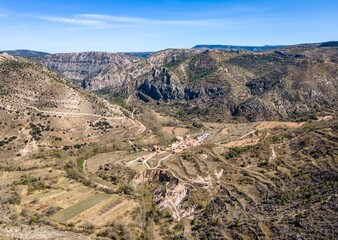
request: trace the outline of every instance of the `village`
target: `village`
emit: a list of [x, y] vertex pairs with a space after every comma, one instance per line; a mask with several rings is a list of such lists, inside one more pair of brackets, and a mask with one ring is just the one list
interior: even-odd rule
[[169, 152], [170, 154], [166, 156], [159, 160], [159, 163], [156, 168], [160, 165], [161, 161], [166, 159], [170, 157], [173, 154], [179, 153], [189, 148], [197, 146], [201, 144], [204, 140], [210, 136], [211, 132], [210, 132], [197, 136], [195, 139], [188, 135], [185, 138], [181, 136], [176, 136], [176, 142], [172, 143], [170, 147], [164, 148], [160, 146], [154, 145], [152, 149], [151, 148], [151, 153], [145, 155], [137, 158], [129, 162], [128, 163], [129, 166], [136, 162], [142, 163], [142, 164], [146, 165], [148, 169], [151, 169], [148, 163], [149, 160], [156, 156], [164, 154]]

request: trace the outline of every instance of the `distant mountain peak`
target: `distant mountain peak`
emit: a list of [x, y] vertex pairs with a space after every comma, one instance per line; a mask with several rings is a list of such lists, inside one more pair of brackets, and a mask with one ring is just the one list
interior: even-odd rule
[[29, 58], [43, 55], [47, 55], [49, 53], [38, 51], [36, 51], [24, 49], [20, 49], [18, 50], [6, 50], [0, 51], [0, 55], [2, 53], [6, 53], [11, 55], [14, 56]]
[[192, 48], [197, 49], [212, 49], [231, 50], [239, 50], [258, 51], [263, 51], [275, 49], [284, 47], [287, 45], [273, 45], [255, 46], [246, 46], [228, 45], [222, 45], [218, 44], [210, 45], [206, 44], [204, 45], [197, 45]]

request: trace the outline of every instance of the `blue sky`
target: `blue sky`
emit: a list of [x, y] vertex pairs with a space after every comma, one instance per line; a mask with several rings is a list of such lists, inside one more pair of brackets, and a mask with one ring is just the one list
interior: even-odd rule
[[334, 0], [223, 0], [186, 1], [168, 0], [145, 1], [127, 0], [123, 1], [107, 0], [48, 0], [0, 0], [0, 49], [27, 49], [44, 51], [52, 53], [61, 52], [102, 51], [116, 52], [121, 51], [151, 51], [169, 48], [189, 48], [199, 44], [263, 45], [293, 44], [298, 43], [338, 40], [338, 1]]

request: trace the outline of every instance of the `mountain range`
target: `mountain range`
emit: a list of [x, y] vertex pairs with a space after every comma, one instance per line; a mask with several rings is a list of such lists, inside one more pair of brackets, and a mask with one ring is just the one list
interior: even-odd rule
[[100, 93], [112, 98], [117, 96], [133, 100], [146, 102], [150, 105], [160, 103], [162, 111], [172, 110], [178, 118], [183, 112], [194, 117], [224, 121], [243, 119], [254, 121], [265, 119], [274, 120], [301, 119], [303, 115], [313, 115], [320, 112], [327, 113], [333, 112], [336, 106], [337, 88], [337, 48], [333, 42], [318, 44], [304, 44], [288, 46], [273, 50], [259, 51], [212, 49], [195, 48], [191, 49], [168, 49], [150, 54], [147, 58], [121, 53], [109, 53], [93, 52], [39, 55], [30, 59], [58, 72], [76, 86]]
[[0, 55], [0, 239], [184, 239], [337, 239], [338, 127], [338, 43], [334, 42], [296, 45], [264, 50], [195, 48], [187, 49], [169, 49], [148, 53], [119, 53], [91, 52], [50, 54], [20, 50]]
[[240, 50], [257, 51], [262, 51], [271, 50], [284, 47], [287, 45], [274, 45], [256, 46], [242, 46], [228, 45], [224, 45], [216, 44], [214, 45], [197, 45], [192, 48], [199, 49], [217, 49], [232, 50], [237, 51], [235, 50]]

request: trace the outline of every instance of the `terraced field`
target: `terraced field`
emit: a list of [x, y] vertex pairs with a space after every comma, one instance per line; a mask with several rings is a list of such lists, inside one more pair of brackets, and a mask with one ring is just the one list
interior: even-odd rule
[[[136, 176], [139, 182], [145, 181], [154, 187], [155, 199], [160, 199], [157, 207], [170, 209], [174, 218], [179, 219], [196, 215], [193, 225], [188, 224], [187, 229], [192, 228], [193, 233], [184, 236], [190, 238], [208, 237], [202, 229], [209, 229], [205, 219], [216, 218], [214, 234], [220, 234], [218, 229], [225, 229], [219, 237], [242, 238], [253, 238], [262, 237], [268, 239], [279, 234], [285, 238], [289, 237], [290, 223], [301, 216], [302, 221], [314, 221], [303, 216], [310, 209], [316, 219], [320, 217], [314, 212], [320, 205], [328, 215], [333, 210], [327, 207], [334, 203], [335, 193], [315, 190], [313, 184], [324, 184], [323, 180], [319, 179], [313, 168], [318, 168], [330, 179], [336, 179], [337, 162], [336, 141], [337, 133], [333, 134], [332, 123], [326, 122], [301, 123], [281, 122], [259, 122], [246, 124], [205, 124], [205, 131], [212, 130], [211, 134], [202, 145], [190, 148], [178, 154], [169, 155], [169, 153], [158, 155], [147, 161], [147, 165], [156, 167]], [[327, 236], [333, 236], [334, 232], [330, 220], [321, 222]], [[325, 152], [320, 151], [318, 157], [306, 157], [315, 152], [320, 143], [327, 146]], [[190, 206], [198, 206], [197, 210], [206, 204], [206, 210], [201, 213]], [[277, 204], [274, 211], [269, 207], [273, 202]], [[165, 188], [158, 185], [158, 180], [166, 184]], [[169, 156], [158, 165], [159, 161], [164, 155]], [[302, 145], [302, 153], [298, 152], [299, 145]], [[291, 199], [295, 199], [296, 207], [292, 204]], [[308, 194], [317, 196], [308, 199]], [[300, 182], [304, 188], [296, 187]], [[133, 166], [144, 164], [135, 162]], [[311, 230], [305, 232], [311, 236]], [[334, 185], [326, 186], [332, 189]], [[323, 130], [314, 130], [316, 127]]]
[[90, 208], [103, 201], [111, 197], [107, 194], [102, 193], [100, 194], [96, 194], [89, 197], [84, 200], [77, 203], [71, 206], [60, 211], [52, 216], [51, 219], [60, 222], [65, 222], [85, 211]]
[[[25, 176], [32, 175], [46, 183], [51, 183], [47, 189], [37, 190], [30, 190], [31, 187], [23, 185], [17, 185], [16, 189], [21, 189], [20, 211], [26, 215], [43, 217], [44, 219], [57, 222], [61, 224], [71, 225], [80, 229], [85, 223], [99, 228], [108, 225], [117, 219], [122, 223], [128, 224], [135, 223], [130, 219], [130, 215], [140, 204], [133, 199], [116, 194], [107, 194], [86, 186], [79, 182], [75, 181], [71, 181], [63, 176], [63, 171], [53, 171], [49, 168], [46, 169], [32, 170], [19, 173], [9, 172], [2, 173], [2, 179], [5, 174], [7, 179], [25, 179], [25, 181], [35, 181]], [[11, 185], [10, 180], [6, 184]], [[45, 175], [45, 172], [50, 173]], [[26, 182], [20, 181], [24, 184]]]
[[[40, 219], [60, 229], [87, 229], [88, 233], [100, 234], [115, 223], [135, 228], [130, 234], [139, 234], [145, 221], [141, 210], [145, 203], [135, 190], [142, 184], [148, 185], [157, 211], [169, 211], [171, 217], [177, 220], [184, 220], [184, 228], [191, 230], [180, 232], [187, 238], [199, 238], [205, 234], [201, 229], [209, 228], [205, 224], [206, 211], [217, 219], [216, 226], [225, 229], [220, 237], [260, 237], [268, 238], [277, 234], [276, 229], [287, 229], [290, 219], [305, 213], [307, 208], [316, 209], [322, 205], [331, 204], [336, 195], [323, 195], [322, 200], [316, 197], [304, 205], [299, 202], [298, 210], [290, 205], [285, 194], [298, 195], [289, 187], [299, 182], [290, 182], [289, 176], [296, 176], [298, 171], [310, 171], [314, 167], [324, 170], [328, 168], [336, 169], [335, 151], [337, 134], [330, 127], [307, 130], [309, 124], [282, 122], [264, 122], [235, 124], [203, 123], [203, 128], [190, 130], [182, 128], [183, 133], [191, 133], [193, 138], [208, 132], [212, 133], [196, 147], [190, 147], [178, 153], [167, 150], [159, 154], [153, 154], [151, 145], [136, 152], [134, 146], [153, 135], [145, 131], [134, 138], [130, 138], [140, 126], [128, 119], [117, 119], [109, 123], [114, 127], [105, 132], [97, 132], [92, 124], [101, 119], [94, 116], [84, 119], [78, 116], [72, 117], [68, 115], [54, 118], [46, 116], [19, 115], [3, 110], [5, 119], [10, 119], [18, 124], [30, 121], [43, 124], [49, 122], [63, 140], [48, 142], [54, 132], [42, 132], [42, 138], [38, 143], [30, 142], [25, 146], [20, 139], [30, 137], [30, 132], [21, 132], [15, 142], [15, 152], [34, 144], [47, 149], [48, 144], [55, 146], [43, 153], [35, 152], [37, 148], [30, 147], [26, 155], [17, 156], [16, 161], [6, 165], [17, 170], [2, 171], [1, 178], [3, 193], [14, 186], [14, 191], [7, 192], [4, 196], [20, 195], [20, 203], [16, 211], [21, 214], [21, 219], [33, 222]], [[327, 149], [332, 146], [332, 157], [326, 157], [319, 163], [316, 158], [308, 158], [315, 141], [326, 144]], [[78, 142], [99, 141], [109, 144], [102, 151], [94, 145], [83, 151], [82, 147], [68, 150], [60, 149], [63, 145], [69, 145], [73, 141]], [[174, 225], [167, 221], [157, 224], [152, 234], [159, 236], [163, 235], [166, 228]], [[265, 207], [273, 201], [282, 201], [283, 205], [277, 206], [275, 211]], [[303, 138], [312, 143], [298, 152], [297, 145], [302, 144]], [[124, 136], [129, 140], [117, 142], [111, 140], [117, 135]], [[5, 133], [17, 135], [17, 131], [5, 125]], [[150, 154], [155, 155], [145, 162], [135, 160]], [[311, 181], [297, 180], [308, 187]], [[215, 234], [219, 234], [218, 230], [212, 228]], [[71, 129], [71, 125], [76, 125], [77, 129]], [[303, 161], [292, 161], [295, 157]], [[289, 236], [286, 230], [282, 236]], [[171, 133], [176, 134], [173, 127]], [[323, 221], [323, 227], [328, 228]], [[81, 132], [82, 137], [76, 132]]]

